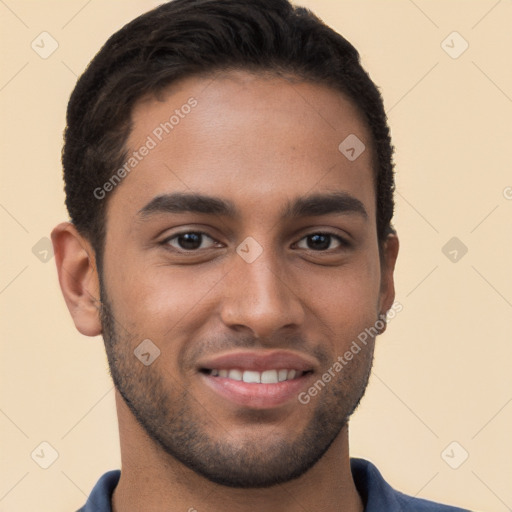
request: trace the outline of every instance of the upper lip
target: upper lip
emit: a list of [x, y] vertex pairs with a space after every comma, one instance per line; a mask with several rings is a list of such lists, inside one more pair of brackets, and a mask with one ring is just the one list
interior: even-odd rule
[[199, 369], [227, 369], [238, 368], [244, 370], [263, 371], [273, 369], [294, 369], [300, 371], [313, 371], [316, 366], [316, 361], [309, 356], [289, 351], [278, 350], [266, 351], [249, 351], [241, 351], [225, 353], [209, 358], [203, 360], [199, 362]]

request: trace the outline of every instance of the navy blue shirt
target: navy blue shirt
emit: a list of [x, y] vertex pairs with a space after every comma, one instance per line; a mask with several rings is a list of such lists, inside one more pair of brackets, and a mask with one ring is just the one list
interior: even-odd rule
[[[351, 469], [356, 487], [365, 505], [365, 512], [470, 512], [464, 509], [443, 505], [430, 501], [409, 496], [395, 490], [385, 481], [376, 467], [368, 461], [351, 457]], [[104, 474], [95, 485], [86, 503], [78, 512], [112, 512], [111, 505], [111, 496], [120, 478], [121, 470], [113, 470]]]

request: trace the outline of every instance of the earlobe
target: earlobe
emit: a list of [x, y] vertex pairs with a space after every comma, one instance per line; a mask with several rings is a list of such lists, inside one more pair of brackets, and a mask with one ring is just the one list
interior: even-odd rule
[[[394, 270], [399, 250], [399, 240], [396, 234], [391, 234], [387, 236], [382, 248], [381, 269], [381, 284], [379, 306], [379, 314], [384, 315], [392, 306], [395, 299], [394, 274]], [[385, 331], [386, 327], [384, 323], [384, 327], [381, 331], [381, 333]]]
[[82, 236], [78, 232], [73, 224], [68, 222], [63, 222], [54, 228], [51, 234], [60, 286], [66, 303], [78, 331], [87, 336], [96, 336], [101, 334], [99, 284], [94, 251], [89, 242]]

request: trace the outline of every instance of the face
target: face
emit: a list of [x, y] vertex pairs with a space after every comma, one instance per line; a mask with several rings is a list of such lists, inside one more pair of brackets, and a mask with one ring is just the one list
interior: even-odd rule
[[[137, 150], [136, 164], [108, 198], [107, 228], [101, 288], [103, 334], [113, 381], [133, 415], [162, 451], [214, 482], [233, 487], [266, 487], [298, 477], [315, 464], [338, 436], [364, 393], [371, 367], [374, 343], [372, 337], [338, 372], [332, 367], [365, 329], [374, 326], [379, 314], [388, 310], [393, 300], [391, 259], [384, 250], [381, 266], [376, 230], [375, 196], [369, 132], [354, 106], [339, 93], [322, 86], [278, 78], [259, 78], [244, 72], [232, 72], [216, 78], [190, 78], [175, 86], [165, 98], [140, 101], [133, 113], [133, 130], [127, 143], [130, 155]], [[367, 147], [353, 162], [338, 150], [339, 143], [354, 133]]]

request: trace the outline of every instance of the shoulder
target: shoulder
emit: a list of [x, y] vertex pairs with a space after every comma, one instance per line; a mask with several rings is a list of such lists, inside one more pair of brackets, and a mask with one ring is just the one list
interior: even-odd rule
[[392, 488], [385, 480], [375, 465], [368, 461], [363, 459], [351, 458], [351, 468], [354, 481], [357, 489], [365, 504], [365, 512], [385, 512], [389, 511], [398, 512], [469, 512], [468, 510], [441, 504], [435, 502], [406, 495]]
[[404, 511], [427, 512], [470, 512], [468, 510], [427, 500], [408, 496], [400, 492], [395, 491], [398, 500]]

